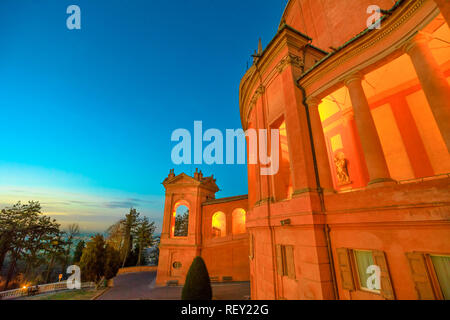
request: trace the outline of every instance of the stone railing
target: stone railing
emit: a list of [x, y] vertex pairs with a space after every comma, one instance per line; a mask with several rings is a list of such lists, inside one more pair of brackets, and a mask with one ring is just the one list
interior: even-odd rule
[[[37, 294], [47, 293], [65, 290], [68, 290], [66, 281], [63, 281], [55, 283], [47, 284], [11, 290], [0, 292], [0, 300], [11, 299], [30, 295], [30, 293]], [[90, 288], [95, 288], [95, 282], [85, 282], [81, 284], [81, 289]]]
[[119, 269], [118, 273], [116, 274], [119, 275], [128, 273], [147, 272], [156, 272], [157, 270], [157, 266], [134, 266], [136, 267], [131, 267], [123, 268]]

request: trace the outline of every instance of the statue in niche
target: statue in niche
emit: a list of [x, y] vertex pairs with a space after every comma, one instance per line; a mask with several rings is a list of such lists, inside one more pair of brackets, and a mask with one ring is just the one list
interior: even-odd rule
[[348, 167], [348, 161], [345, 157], [344, 152], [340, 151], [335, 154], [334, 159], [338, 181], [338, 185], [343, 185], [351, 183], [349, 176]]

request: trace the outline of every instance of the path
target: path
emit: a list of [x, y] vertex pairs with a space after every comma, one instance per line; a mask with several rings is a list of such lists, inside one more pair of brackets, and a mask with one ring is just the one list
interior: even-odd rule
[[[114, 278], [114, 287], [98, 298], [98, 300], [179, 300], [181, 296], [182, 287], [156, 287], [155, 284], [156, 272], [141, 272], [139, 273], [130, 273], [120, 275]], [[216, 283], [212, 284], [214, 299], [221, 300], [244, 300], [246, 296], [250, 296], [250, 286], [248, 282], [236, 282], [232, 283]]]

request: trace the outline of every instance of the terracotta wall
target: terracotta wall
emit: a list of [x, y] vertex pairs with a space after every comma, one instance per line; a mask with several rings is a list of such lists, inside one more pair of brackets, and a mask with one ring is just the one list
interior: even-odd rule
[[378, 188], [374, 190], [364, 190], [341, 194], [331, 195], [326, 198], [328, 211], [327, 216], [327, 222], [330, 227], [330, 235], [336, 269], [336, 277], [338, 285], [340, 299], [383, 299], [379, 294], [366, 292], [359, 289], [352, 291], [342, 289], [342, 282], [336, 248], [346, 248], [360, 250], [379, 250], [384, 252], [396, 299], [418, 299], [406, 253], [411, 252], [421, 252], [431, 254], [450, 254], [450, 227], [448, 223], [450, 216], [450, 209], [448, 199], [450, 192], [450, 178], [422, 182]]
[[[224, 277], [232, 277], [232, 281], [249, 281], [250, 270], [249, 269], [249, 246], [247, 233], [233, 233], [233, 211], [243, 209], [246, 213], [248, 209], [248, 199], [242, 199], [240, 200], [228, 201], [220, 203], [203, 204], [202, 217], [203, 224], [202, 229], [203, 245], [201, 254], [204, 259], [211, 277], [220, 281]], [[226, 233], [219, 237], [213, 237], [212, 222], [213, 215], [218, 212], [222, 212], [226, 218]]]
[[[295, 86], [296, 68], [292, 66], [277, 72], [263, 63], [261, 80], [267, 90], [252, 102], [252, 108], [248, 117], [255, 128], [269, 128], [281, 115], [285, 117], [294, 191], [291, 199], [270, 198], [277, 189], [276, 178], [258, 177], [254, 167], [249, 167], [249, 197], [250, 201], [247, 225], [249, 231], [251, 295], [253, 299], [386, 299], [387, 296], [355, 288], [350, 291], [341, 279], [343, 262], [337, 259], [340, 249], [373, 250], [385, 260], [385, 274], [391, 278], [393, 299], [418, 299], [406, 254], [412, 252], [450, 254], [450, 178], [445, 176], [399, 184], [367, 186], [367, 168], [358, 135], [353, 120], [343, 121], [343, 115], [339, 113], [324, 122], [328, 148], [334, 135], [341, 135], [341, 147], [350, 159], [351, 188], [365, 187], [351, 192], [325, 193], [322, 202], [317, 192], [305, 111], [302, 105], [303, 92]], [[401, 88], [392, 86], [368, 97], [390, 171], [396, 179], [423, 177], [448, 171], [448, 152], [444, 153], [435, 126], [430, 125], [432, 117], [416, 80]], [[364, 1], [336, 0], [322, 1], [292, 0], [286, 14], [287, 22], [312, 37], [318, 46], [339, 45], [364, 29], [367, 17], [365, 10], [369, 4], [378, 4], [385, 9], [390, 8], [395, 1]], [[274, 52], [270, 61], [279, 61], [284, 52], [269, 49], [265, 52]], [[285, 251], [280, 265], [280, 248]], [[330, 157], [330, 165], [334, 169], [334, 162]], [[333, 273], [337, 281], [333, 286]], [[333, 90], [340, 89], [338, 84]]]
[[251, 264], [251, 275], [252, 279], [251, 288], [251, 300], [265, 300], [276, 299], [275, 288], [275, 265], [276, 263], [274, 253], [272, 252], [273, 248], [271, 238], [272, 238], [270, 230], [267, 228], [257, 228], [255, 229], [251, 229], [251, 236], [253, 240], [253, 250], [254, 254], [250, 264]]
[[[390, 276], [396, 299], [404, 300], [409, 299], [418, 299], [415, 289], [412, 275], [406, 254], [408, 252], [418, 252], [444, 254], [450, 253], [450, 244], [449, 227], [442, 224], [437, 224], [432, 226], [424, 227], [422, 223], [418, 223], [414, 226], [406, 226], [399, 224], [391, 223], [375, 227], [362, 225], [358, 228], [332, 227], [332, 234], [333, 251], [337, 248], [347, 248], [365, 250], [380, 250], [384, 252], [389, 269]], [[337, 279], [339, 290], [339, 298], [347, 300], [369, 299], [371, 300], [382, 299], [381, 294], [368, 292], [357, 288], [353, 291], [346, 290], [342, 288], [341, 277], [338, 269]], [[426, 211], [417, 210], [416, 213], [426, 215]], [[335, 266], [339, 265], [335, 254]]]

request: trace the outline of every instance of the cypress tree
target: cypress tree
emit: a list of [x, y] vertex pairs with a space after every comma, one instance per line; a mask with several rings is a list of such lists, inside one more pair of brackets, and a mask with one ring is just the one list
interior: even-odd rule
[[182, 292], [182, 300], [212, 300], [212, 290], [209, 275], [205, 264], [203, 259], [198, 256], [193, 261], [191, 265], [187, 274], [185, 283]]

